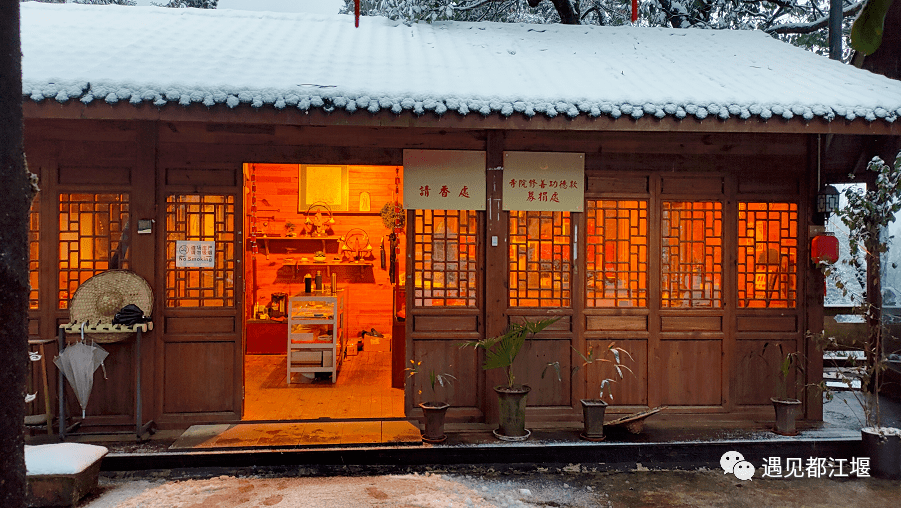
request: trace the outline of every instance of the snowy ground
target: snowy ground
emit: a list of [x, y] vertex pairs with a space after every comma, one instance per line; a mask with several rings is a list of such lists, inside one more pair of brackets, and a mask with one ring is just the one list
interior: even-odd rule
[[718, 470], [674, 471], [651, 471], [642, 468], [631, 472], [581, 472], [570, 474], [488, 475], [424, 474], [342, 477], [239, 477], [231, 476], [173, 481], [161, 478], [102, 479], [99, 491], [79, 508], [229, 508], [236, 507], [347, 508], [381, 507], [434, 508], [554, 507], [559, 508], [665, 506], [694, 507], [720, 506], [757, 508], [761, 506], [852, 507], [897, 506], [898, 482], [868, 478], [757, 478], [741, 481]]

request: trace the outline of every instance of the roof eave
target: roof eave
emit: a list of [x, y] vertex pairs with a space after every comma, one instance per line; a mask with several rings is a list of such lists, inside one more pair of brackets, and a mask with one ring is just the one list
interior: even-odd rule
[[490, 114], [473, 113], [466, 115], [450, 112], [440, 115], [429, 113], [418, 115], [406, 111], [398, 114], [388, 111], [373, 113], [362, 111], [351, 113], [341, 110], [327, 112], [321, 109], [300, 110], [295, 108], [254, 107], [242, 104], [235, 107], [216, 105], [209, 107], [201, 104], [156, 106], [151, 104], [109, 103], [94, 102], [87, 104], [76, 101], [61, 103], [51, 100], [37, 102], [26, 100], [22, 104], [25, 119], [70, 119], [208, 122], [222, 123], [326, 126], [357, 126], [403, 128], [474, 129], [550, 131], [619, 131], [652, 132], [838, 134], [901, 136], [901, 122], [890, 122], [880, 119], [874, 121], [858, 118], [852, 121], [843, 118], [828, 121], [818, 116], [808, 121], [801, 117], [786, 119], [776, 116], [765, 121], [757, 117], [746, 119], [709, 117], [705, 119], [645, 116], [641, 118], [579, 115], [573, 118], [563, 115], [557, 117]]

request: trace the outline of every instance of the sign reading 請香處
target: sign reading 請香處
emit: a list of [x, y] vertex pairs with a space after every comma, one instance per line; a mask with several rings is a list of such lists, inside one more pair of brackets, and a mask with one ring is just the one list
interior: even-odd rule
[[176, 267], [183, 268], [215, 268], [215, 241], [176, 241]]
[[579, 212], [583, 211], [584, 193], [584, 153], [544, 152], [504, 152], [504, 169], [503, 210], [540, 211], [564, 211]]
[[485, 151], [449, 150], [404, 150], [404, 162], [403, 203], [405, 208], [423, 210], [486, 210], [486, 162]]

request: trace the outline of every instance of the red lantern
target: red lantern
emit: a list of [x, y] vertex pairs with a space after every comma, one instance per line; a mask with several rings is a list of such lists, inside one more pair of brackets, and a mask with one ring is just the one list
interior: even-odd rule
[[825, 263], [832, 264], [838, 261], [839, 255], [839, 249], [838, 240], [834, 235], [818, 235], [813, 238], [811, 242], [811, 259], [816, 263]]

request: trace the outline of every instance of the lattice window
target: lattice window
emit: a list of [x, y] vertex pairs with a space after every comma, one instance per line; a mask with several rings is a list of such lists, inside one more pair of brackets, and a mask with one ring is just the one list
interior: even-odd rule
[[738, 214], [738, 298], [740, 307], [763, 308], [788, 308], [797, 306], [797, 290], [798, 208], [795, 203], [758, 203], [740, 202]]
[[414, 243], [413, 250], [414, 290], [413, 305], [419, 307], [456, 306], [475, 307], [477, 290], [477, 243], [478, 231], [477, 212], [467, 210], [415, 210], [414, 215]]
[[40, 217], [39, 213], [40, 205], [40, 194], [37, 194], [34, 199], [30, 210], [29, 223], [29, 281], [30, 285], [29, 300], [29, 309], [39, 309], [39, 278], [40, 232]]
[[59, 283], [58, 302], [60, 310], [67, 308], [69, 300], [79, 286], [91, 276], [109, 269], [127, 269], [129, 256], [128, 227], [129, 207], [127, 194], [59, 194]]
[[509, 295], [510, 305], [516, 307], [569, 307], [571, 303], [572, 245], [570, 212], [523, 211], [511, 211], [509, 226]]
[[[166, 260], [167, 268], [166, 307], [235, 307], [236, 264], [235, 199], [230, 195], [175, 195], [167, 197], [166, 214]], [[215, 241], [213, 268], [176, 267], [177, 241]]]
[[647, 307], [648, 269], [648, 206], [646, 201], [632, 200], [617, 201], [609, 200], [598, 201], [587, 200], [586, 261], [586, 307]]
[[666, 202], [662, 202], [662, 243], [661, 248], [662, 290], [662, 307], [695, 307], [722, 308], [722, 293], [721, 289], [722, 275], [722, 204], [718, 202]]

